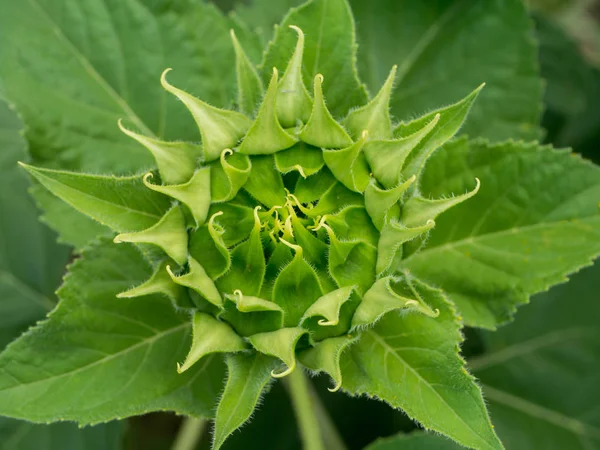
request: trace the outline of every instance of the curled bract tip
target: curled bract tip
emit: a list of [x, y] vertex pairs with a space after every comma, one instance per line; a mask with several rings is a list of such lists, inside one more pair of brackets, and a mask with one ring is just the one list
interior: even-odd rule
[[338, 325], [339, 321], [340, 320], [332, 320], [330, 321], [322, 319], [318, 321], [318, 325], [323, 326], [334, 326]]
[[219, 216], [224, 214], [223, 211], [219, 211], [215, 213], [209, 218], [209, 223], [208, 221], [209, 226], [214, 226], [214, 222], [215, 218]]
[[296, 253], [301, 255], [303, 251], [302, 247], [298, 245], [293, 244], [281, 237], [279, 237], [280, 242], [284, 243], [286, 245], [295, 251]]
[[273, 370], [271, 372], [271, 376], [274, 378], [282, 378], [290, 374], [295, 370], [296, 366], [296, 362], [294, 361], [292, 365], [282, 372], [278, 373]]
[[317, 80], [322, 84], [324, 81], [324, 76], [322, 74], [318, 73], [315, 77], [315, 80]]
[[304, 34], [302, 30], [302, 29], [295, 25], [289, 25], [289, 29], [290, 28], [296, 31], [300, 39], [304, 39]]
[[342, 386], [342, 382], [341, 380], [332, 388], [327, 388], [329, 392], [337, 392]]

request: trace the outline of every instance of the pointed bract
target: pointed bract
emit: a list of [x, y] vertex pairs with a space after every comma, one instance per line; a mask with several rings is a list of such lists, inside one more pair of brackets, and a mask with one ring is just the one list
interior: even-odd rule
[[150, 151], [154, 157], [162, 180], [168, 184], [179, 184], [187, 182], [192, 176], [198, 165], [198, 161], [202, 156], [202, 150], [200, 146], [185, 142], [168, 142], [138, 134], [124, 127], [120, 119], [118, 125], [121, 131], [128, 136], [136, 140]]
[[366, 188], [370, 181], [370, 169], [362, 151], [369, 133], [364, 132], [361, 137], [357, 142], [346, 148], [339, 150], [323, 150], [323, 157], [326, 164], [338, 181], [342, 183], [349, 189], [355, 192], [363, 192]]
[[288, 148], [296, 143], [297, 139], [284, 130], [278, 120], [276, 108], [278, 89], [278, 74], [277, 69], [273, 68], [273, 74], [256, 119], [244, 139], [239, 149], [240, 153], [251, 155], [271, 154]]
[[264, 89], [262, 81], [254, 65], [252, 64], [238, 40], [233, 29], [230, 32], [236, 56], [236, 67], [238, 95], [237, 100], [238, 107], [242, 113], [248, 116], [252, 116], [257, 108], [264, 93]]
[[297, 362], [295, 352], [296, 346], [301, 337], [308, 332], [302, 328], [296, 327], [292, 328], [283, 328], [271, 332], [261, 333], [248, 337], [248, 339], [255, 349], [264, 354], [276, 357], [285, 363], [287, 367], [284, 371], [277, 373], [272, 370], [271, 375], [275, 378], [285, 377], [295, 370]]
[[251, 172], [252, 165], [248, 157], [239, 153], [235, 153], [230, 149], [224, 149], [221, 153], [219, 161], [211, 162], [211, 178], [210, 182], [211, 190], [211, 199], [213, 203], [221, 203], [226, 202], [234, 198], [247, 181]]
[[299, 353], [298, 358], [302, 365], [315, 372], [325, 372], [334, 380], [334, 388], [327, 388], [331, 393], [339, 390], [342, 385], [342, 374], [340, 366], [340, 361], [342, 354], [352, 343], [356, 342], [359, 336], [355, 336], [347, 335], [348, 336], [333, 337], [319, 342], [313, 347]]
[[129, 242], [134, 243], [152, 244], [159, 247], [180, 266], [186, 263], [188, 251], [188, 236], [186, 230], [185, 216], [179, 206], [174, 206], [154, 225], [148, 229], [132, 233], [124, 233], [117, 235], [114, 239], [115, 243]]
[[390, 107], [390, 102], [397, 66], [394, 65], [387, 79], [377, 95], [366, 105], [354, 110], [350, 112], [345, 120], [345, 125], [353, 138], [357, 139], [365, 129], [367, 130], [372, 139], [392, 139], [392, 124], [389, 111]]
[[233, 353], [245, 350], [247, 346], [243, 339], [227, 324], [216, 319], [211, 315], [200, 312], [195, 312], [192, 321], [193, 331], [191, 348], [183, 364], [178, 364], [177, 369], [178, 373], [182, 373], [189, 369], [196, 363], [206, 356], [213, 353]]
[[475, 195], [479, 191], [480, 185], [479, 179], [476, 179], [476, 187], [471, 191], [461, 195], [448, 198], [431, 200], [420, 197], [412, 197], [405, 202], [402, 211], [402, 218], [401, 222], [408, 227], [413, 227], [421, 225], [425, 223], [429, 220], [435, 220], [441, 214], [447, 210], [467, 200]]
[[162, 193], [182, 202], [191, 212], [197, 227], [206, 221], [211, 202], [210, 179], [210, 167], [204, 167], [197, 170], [187, 183], [178, 185], [156, 185], [149, 182], [149, 179], [153, 177], [153, 173], [147, 173], [143, 179], [144, 184], [150, 189]]
[[304, 47], [304, 34], [300, 28], [290, 25], [290, 27], [297, 32], [298, 36], [297, 44], [294, 53], [289, 62], [282, 78], [278, 85], [276, 107], [277, 105], [277, 117], [281, 125], [285, 128], [290, 128], [295, 126], [299, 120], [306, 124], [310, 115], [313, 103], [302, 79], [302, 63]]
[[404, 179], [402, 170], [405, 162], [411, 153], [427, 135], [429, 135], [438, 123], [440, 116], [437, 114], [421, 128], [417, 130], [412, 134], [405, 137], [392, 140], [380, 140], [370, 141], [366, 143], [363, 150], [374, 176], [385, 188], [389, 189], [395, 186]]
[[314, 102], [312, 112], [308, 121], [299, 136], [301, 140], [311, 145], [328, 149], [332, 149], [345, 148], [352, 145], [353, 141], [341, 125], [333, 118], [326, 105], [322, 89], [323, 75], [317, 74], [314, 80]]
[[415, 294], [411, 297], [405, 297], [400, 295], [393, 290], [391, 283], [395, 281], [393, 277], [387, 276], [376, 281], [370, 289], [365, 293], [361, 302], [355, 312], [352, 322], [352, 330], [372, 325], [387, 313], [394, 310], [401, 309], [413, 309], [432, 317], [436, 317], [439, 312], [434, 311]]
[[131, 298], [155, 294], [162, 294], [167, 296], [174, 304], [177, 308], [190, 308], [194, 307], [185, 289], [181, 286], [173, 282], [166, 269], [168, 262], [167, 260], [159, 265], [149, 280], [143, 283], [126, 291], [117, 294], [117, 298]]
[[343, 304], [350, 299], [350, 296], [355, 288], [354, 286], [348, 286], [330, 292], [319, 298], [304, 314], [301, 320], [301, 324], [308, 319], [319, 316], [325, 318], [318, 321], [318, 325], [323, 326], [336, 326], [339, 322], [339, 318], [340, 310]]
[[388, 218], [395, 218], [388, 214], [393, 211], [397, 213], [395, 219], [399, 219], [400, 209], [398, 203], [401, 199], [403, 195], [416, 179], [413, 175], [406, 182], [399, 184], [395, 187], [387, 190], [383, 190], [377, 186], [377, 182], [373, 179], [366, 189], [364, 194], [365, 200], [365, 207], [375, 226], [380, 232]]
[[205, 269], [207, 273], [213, 280], [218, 278], [229, 270], [231, 263], [231, 255], [223, 239], [224, 230], [215, 221], [216, 217], [223, 215], [222, 210], [213, 214], [209, 219], [208, 223], [193, 231], [190, 236], [189, 252], [192, 257]]
[[378, 276], [390, 268], [394, 259], [404, 243], [409, 241], [427, 232], [435, 226], [435, 222], [432, 220], [421, 226], [410, 228], [405, 227], [399, 223], [390, 221], [382, 229], [378, 245], [376, 270]]
[[[187, 273], [179, 276], [176, 276], [168, 266], [167, 269], [168, 272], [174, 282], [191, 289], [194, 291], [211, 304], [219, 308], [222, 307], [223, 302], [220, 294], [217, 288], [204, 269], [196, 260], [190, 257], [188, 261], [189, 269]], [[196, 305], [201, 307], [204, 305]]]
[[243, 138], [251, 124], [251, 120], [243, 114], [237, 112], [220, 109], [212, 106], [202, 101], [180, 89], [176, 88], [168, 83], [166, 79], [166, 74], [172, 69], [166, 69], [161, 76], [161, 83], [164, 89], [168, 91], [180, 99], [189, 110], [197, 124], [202, 138], [202, 144], [204, 161], [209, 162], [218, 159], [224, 149], [236, 147], [239, 140]]

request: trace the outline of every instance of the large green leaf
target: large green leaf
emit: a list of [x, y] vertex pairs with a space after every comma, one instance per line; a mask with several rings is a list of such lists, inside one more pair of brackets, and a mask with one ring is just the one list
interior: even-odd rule
[[401, 434], [388, 438], [379, 439], [369, 446], [364, 450], [459, 450], [464, 448], [454, 442], [437, 435], [419, 432], [415, 432], [410, 434]]
[[81, 429], [74, 424], [61, 423], [43, 426], [4, 418], [0, 418], [0, 450], [117, 450], [122, 448], [123, 434], [123, 425], [118, 422]]
[[495, 332], [483, 335], [489, 351], [469, 364], [483, 383], [483, 389], [497, 430], [508, 448], [523, 450], [584, 450], [600, 448], [600, 391], [597, 386], [600, 375], [600, 329], [597, 324], [600, 313], [600, 264], [595, 265], [573, 276], [571, 281], [535, 298], [532, 304], [523, 308], [515, 322]]
[[[193, 0], [109, 0], [102, 2], [91, 0], [27, 0], [16, 2], [4, 2], [0, 16], [0, 76], [6, 96], [21, 112], [28, 126], [26, 136], [35, 165], [95, 173], [128, 174], [154, 166], [151, 155], [146, 149], [119, 131], [116, 120], [124, 118], [128, 127], [163, 138], [197, 141], [201, 135], [185, 107], [160, 87], [159, 76], [164, 69], [171, 67], [170, 81], [216, 106], [230, 106], [235, 84], [235, 60], [229, 34], [230, 24], [214, 6]], [[56, 207], [57, 200], [46, 196], [39, 203], [50, 212], [44, 219], [70, 243], [78, 246], [103, 230], [71, 209]], [[69, 224], [73, 221], [86, 232], [85, 239], [75, 236]]]
[[138, 251], [128, 244], [102, 243], [83, 251], [83, 256], [73, 264], [59, 294], [61, 302], [48, 318], [10, 345], [0, 356], [0, 414], [36, 422], [74, 420], [84, 425], [152, 411], [166, 409], [193, 416], [212, 416], [224, 373], [221, 361], [216, 357], [208, 357], [180, 376], [176, 370], [177, 362], [182, 361], [190, 345], [191, 322], [187, 314], [176, 312], [168, 299], [155, 296], [116, 299], [116, 294], [146, 280], [151, 272]]
[[323, 91], [329, 109], [334, 116], [345, 115], [349, 109], [366, 103], [367, 97], [364, 87], [358, 79], [355, 65], [356, 51], [354, 21], [351, 10], [346, 0], [310, 0], [301, 6], [290, 11], [281, 24], [268, 48], [262, 66], [266, 83], [274, 66], [283, 71], [287, 66], [295, 47], [297, 34], [287, 26], [292, 25], [300, 27], [306, 35], [303, 62], [303, 79], [306, 87], [312, 86], [314, 77], [319, 73], [324, 76]]
[[538, 122], [541, 111], [542, 86], [537, 67], [537, 49], [533, 39], [531, 22], [522, 0], [498, 0], [480, 1], [458, 0], [438, 0], [418, 2], [407, 0], [350, 0], [356, 20], [359, 45], [359, 71], [370, 90], [375, 93], [384, 81], [392, 65], [399, 64], [391, 111], [398, 119], [405, 120], [453, 102], [465, 96], [484, 81], [488, 84], [471, 112], [463, 131], [474, 137], [482, 136], [495, 140], [511, 138], [535, 138], [539, 136]]
[[432, 308], [438, 308], [440, 313], [436, 319], [416, 312], [402, 314], [395, 312], [389, 313], [371, 329], [364, 331], [358, 342], [342, 355], [343, 389], [352, 394], [362, 394], [381, 399], [396, 408], [401, 408], [413, 419], [419, 421], [424, 427], [444, 434], [464, 445], [480, 450], [503, 448], [492, 428], [479, 387], [464, 368], [464, 362], [458, 353], [461, 341], [460, 324], [451, 305], [441, 291], [426, 286], [413, 280], [417, 294]]
[[510, 320], [517, 306], [527, 302], [530, 294], [546, 290], [549, 286], [566, 281], [567, 275], [590, 263], [600, 252], [600, 168], [568, 152], [532, 144], [509, 142], [494, 145], [478, 140], [469, 142], [463, 139], [447, 145], [429, 160], [420, 188], [424, 195], [436, 198], [465, 192], [473, 186], [475, 177], [481, 179], [481, 188], [477, 195], [439, 217], [425, 249], [400, 263], [402, 267], [443, 288], [456, 305], [468, 325], [491, 328]]

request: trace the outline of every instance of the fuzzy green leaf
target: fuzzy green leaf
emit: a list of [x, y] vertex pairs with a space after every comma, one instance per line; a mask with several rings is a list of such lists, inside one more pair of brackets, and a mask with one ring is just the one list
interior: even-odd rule
[[324, 85], [324, 95], [334, 116], [344, 116], [351, 108], [366, 103], [367, 97], [364, 87], [358, 80], [355, 64], [356, 47], [355, 40], [354, 19], [346, 0], [313, 0], [291, 10], [276, 31], [273, 40], [269, 45], [262, 65], [263, 77], [269, 78], [273, 66], [283, 70], [287, 65], [296, 43], [295, 34], [287, 28], [292, 24], [303, 30], [306, 36], [303, 59], [303, 76], [305, 85], [310, 86], [315, 76], [320, 73], [328, 83]]
[[370, 169], [364, 154], [363, 150], [368, 134], [366, 131], [355, 143], [346, 148], [337, 150], [323, 150], [323, 158], [327, 166], [337, 179], [349, 189], [355, 192], [364, 192], [370, 181]]
[[371, 329], [364, 332], [356, 344], [352, 345], [348, 351], [342, 354], [343, 389], [352, 394], [377, 397], [394, 407], [403, 409], [412, 419], [420, 422], [424, 427], [446, 435], [466, 446], [479, 449], [499, 450], [504, 448], [493, 431], [479, 387], [464, 368], [464, 362], [458, 353], [461, 341], [460, 324], [451, 305], [442, 292], [413, 280], [415, 288], [426, 303], [441, 312], [436, 318], [417, 313], [400, 314], [393, 312], [388, 314]]
[[226, 299], [223, 311], [220, 316], [226, 321], [242, 336], [249, 336], [255, 334], [272, 331], [279, 329], [283, 326], [283, 309], [274, 303], [257, 297], [244, 295], [241, 291], [236, 290], [233, 295], [226, 294]]
[[243, 188], [257, 200], [269, 208], [276, 206], [281, 206], [285, 204], [286, 196], [284, 185], [280, 173], [276, 170], [273, 156], [257, 156], [252, 158], [253, 165], [251, 174], [247, 182]]
[[532, 23], [526, 7], [521, 0], [492, 1], [478, 2], [437, 0], [424, 2], [385, 0], [374, 3], [369, 0], [350, 0], [357, 22], [357, 33], [359, 44], [359, 70], [370, 90], [377, 91], [384, 81], [392, 65], [398, 64], [396, 84], [391, 104], [391, 112], [398, 119], [414, 117], [453, 102], [466, 95], [476, 86], [486, 81], [488, 86], [475, 106], [462, 132], [474, 137], [482, 136], [496, 141], [511, 138], [534, 139], [540, 137], [539, 122], [541, 110], [542, 85], [538, 71], [537, 48], [533, 35]]
[[466, 323], [473, 326], [492, 328], [509, 320], [518, 305], [526, 303], [531, 294], [545, 290], [551, 285], [565, 281], [567, 275], [590, 263], [600, 252], [600, 211], [597, 204], [600, 199], [600, 168], [569, 153], [537, 145], [509, 142], [492, 146], [483, 141], [460, 140], [447, 145], [430, 159], [421, 182], [421, 191], [426, 197], [438, 198], [468, 191], [473, 185], [473, 177], [481, 179], [481, 189], [473, 198], [441, 215], [438, 219], [425, 248], [401, 262], [398, 267], [408, 269], [420, 278], [433, 281], [445, 291], [457, 306]]
[[334, 337], [318, 342], [315, 346], [303, 351], [299, 355], [299, 361], [306, 367], [315, 372], [326, 372], [334, 381], [334, 387], [328, 390], [332, 392], [337, 391], [342, 385], [342, 375], [340, 365], [340, 361], [342, 354], [350, 345], [356, 341], [357, 337], [349, 336]]
[[[196, 416], [211, 416], [221, 385], [224, 370], [218, 359], [209, 357], [182, 375], [176, 374], [176, 363], [184, 358], [189, 339], [191, 325], [188, 314], [177, 313], [165, 297], [149, 296], [128, 299], [116, 298], [116, 294], [147, 280], [151, 273], [139, 252], [132, 246], [126, 244], [119, 246], [106, 242], [84, 251], [82, 257], [71, 266], [64, 285], [59, 292], [61, 303], [49, 318], [21, 337], [0, 355], [0, 414], [36, 422], [71, 420], [84, 424], [96, 423], [127, 416], [165, 409]], [[65, 392], [86, 394], [64, 396]]]
[[205, 269], [207, 274], [214, 280], [227, 272], [231, 265], [231, 255], [223, 239], [224, 231], [221, 226], [215, 223], [215, 218], [224, 215], [216, 212], [205, 225], [191, 232], [189, 244], [189, 251], [191, 256]]
[[535, 450], [542, 448], [584, 450], [600, 447], [600, 417], [593, 413], [600, 402], [600, 393], [597, 388], [597, 381], [600, 376], [600, 332], [597, 319], [600, 312], [598, 297], [600, 290], [600, 266], [597, 262], [594, 266], [574, 275], [570, 281], [534, 298], [531, 304], [522, 309], [517, 320], [493, 333], [485, 333], [486, 353], [469, 361], [469, 365], [481, 381], [483, 390], [498, 433], [508, 448]]
[[217, 409], [215, 424], [215, 430], [213, 438], [213, 450], [218, 450], [229, 435], [244, 424], [250, 417], [259, 401], [262, 394], [271, 380], [271, 371], [277, 367], [278, 359], [260, 354], [250, 355], [232, 355], [227, 358], [228, 374], [228, 379]]
[[303, 142], [300, 142], [289, 149], [274, 154], [276, 169], [282, 173], [287, 173], [293, 170], [297, 170], [304, 179], [318, 172], [323, 167], [324, 163], [322, 152], [319, 148], [308, 145]]
[[417, 432], [413, 432], [409, 434], [402, 433], [392, 437], [378, 439], [372, 444], [365, 448], [365, 450], [463, 450], [463, 447], [452, 441], [441, 436], [430, 433]]
[[154, 225], [159, 221], [169, 207], [170, 203], [168, 197], [147, 188], [144, 184], [141, 176], [119, 178], [107, 176], [90, 175], [44, 169], [22, 164], [25, 169], [51, 192], [76, 209], [117, 231], [139, 231]]
[[245, 155], [234, 153], [231, 149], [226, 149], [221, 152], [219, 160], [211, 163], [211, 176], [210, 187], [211, 201], [214, 203], [221, 203], [229, 201], [234, 198], [242, 187], [247, 181], [250, 175], [252, 166], [249, 158]]

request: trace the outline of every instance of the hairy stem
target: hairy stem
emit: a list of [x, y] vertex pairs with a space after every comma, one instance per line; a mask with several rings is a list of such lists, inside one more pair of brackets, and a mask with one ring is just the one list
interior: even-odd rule
[[304, 450], [325, 450], [322, 436], [317, 417], [315, 399], [310, 390], [308, 381], [305, 375], [301, 369], [296, 369], [291, 374], [286, 377], [287, 386], [292, 400], [293, 406], [299, 427]]
[[202, 436], [207, 423], [206, 420], [190, 417], [186, 417], [183, 422], [179, 430], [176, 438], [170, 450], [196, 450], [198, 443]]

